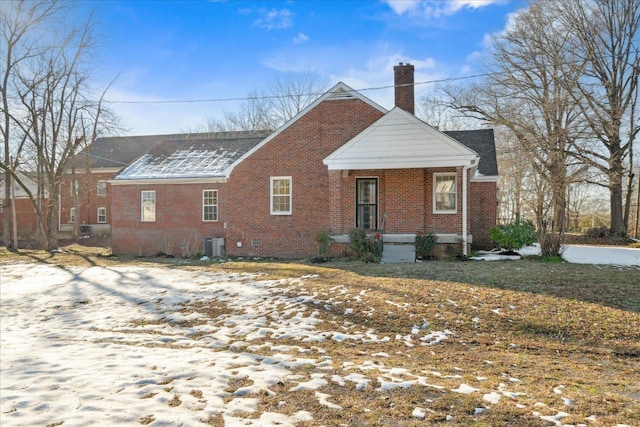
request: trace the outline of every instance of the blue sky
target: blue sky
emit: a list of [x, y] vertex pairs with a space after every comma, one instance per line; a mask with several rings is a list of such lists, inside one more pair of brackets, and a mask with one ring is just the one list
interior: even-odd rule
[[[98, 89], [102, 90], [114, 77], [119, 76], [105, 97], [112, 101], [169, 101], [242, 98], [252, 91], [260, 91], [271, 83], [278, 72], [313, 71], [325, 76], [331, 84], [342, 81], [356, 90], [393, 85], [393, 66], [400, 62], [413, 63], [416, 69], [416, 82], [470, 75], [480, 72], [487, 37], [504, 29], [511, 13], [526, 5], [523, 1], [488, 0], [308, 1], [112, 1], [79, 1], [79, 15], [93, 9], [102, 41], [95, 53], [96, 62], [95, 75]], [[129, 134], [155, 134], [181, 132], [204, 124], [207, 117], [221, 117], [224, 111], [236, 111], [239, 101], [218, 102], [134, 103], [110, 105], [122, 118]], [[393, 107], [393, 89], [364, 91], [365, 95], [387, 108]], [[416, 97], [430, 89], [426, 84], [416, 86]]]

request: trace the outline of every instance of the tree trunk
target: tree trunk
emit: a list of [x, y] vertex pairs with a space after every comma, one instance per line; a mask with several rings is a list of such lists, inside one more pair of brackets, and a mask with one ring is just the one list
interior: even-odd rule
[[623, 199], [622, 184], [619, 178], [615, 179], [612, 175], [611, 179], [610, 192], [610, 201], [611, 211], [610, 218], [611, 224], [610, 233], [613, 235], [626, 235], [626, 228], [623, 217], [622, 201]]
[[5, 196], [3, 210], [4, 215], [3, 234], [3, 240], [5, 245], [8, 250], [17, 249], [13, 247], [13, 228], [11, 211], [14, 207], [13, 201], [11, 198], [11, 191], [12, 187], [11, 182], [12, 177], [7, 173], [5, 171]]

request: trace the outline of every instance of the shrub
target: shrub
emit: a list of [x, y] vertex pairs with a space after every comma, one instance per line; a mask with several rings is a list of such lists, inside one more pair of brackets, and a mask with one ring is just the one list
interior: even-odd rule
[[544, 220], [540, 222], [540, 226], [538, 232], [538, 236], [540, 244], [541, 252], [542, 257], [559, 257], [563, 251], [563, 244], [565, 240], [563, 232], [553, 232], [553, 222], [549, 223], [549, 221]]
[[435, 248], [437, 244], [437, 239], [434, 232], [427, 233], [417, 232], [415, 239], [415, 253], [416, 259], [423, 260], [429, 259], [433, 259], [432, 253]]
[[372, 235], [368, 235], [364, 230], [355, 228], [350, 230], [349, 235], [350, 236], [351, 248], [357, 258], [367, 262], [380, 262], [382, 257], [383, 247], [382, 237], [380, 233], [376, 233]]
[[330, 235], [330, 231], [327, 229], [320, 229], [316, 234], [315, 239], [318, 245], [318, 259], [325, 259], [328, 257], [331, 239]]
[[537, 241], [537, 237], [535, 227], [531, 221], [516, 221], [506, 225], [496, 226], [489, 229], [488, 232], [490, 238], [495, 245], [507, 251], [514, 251]]
[[602, 238], [608, 236], [610, 231], [607, 227], [603, 226], [601, 227], [593, 227], [588, 229], [585, 234], [589, 237], [592, 238]]

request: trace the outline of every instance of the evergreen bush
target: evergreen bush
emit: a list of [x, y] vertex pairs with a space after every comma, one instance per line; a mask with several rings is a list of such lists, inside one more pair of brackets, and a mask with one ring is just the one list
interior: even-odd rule
[[435, 248], [437, 244], [437, 239], [434, 232], [429, 232], [429, 233], [417, 232], [415, 239], [415, 253], [416, 259], [423, 260], [429, 259], [433, 259], [435, 257], [431, 254]]
[[505, 250], [506, 251], [514, 251], [528, 245], [532, 244], [538, 240], [535, 228], [531, 221], [516, 221], [512, 223], [493, 227], [488, 230], [489, 237], [496, 246]]

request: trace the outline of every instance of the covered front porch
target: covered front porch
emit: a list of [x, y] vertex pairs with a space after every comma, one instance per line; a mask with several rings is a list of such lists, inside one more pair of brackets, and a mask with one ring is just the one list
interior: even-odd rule
[[377, 122], [323, 160], [329, 171], [329, 208], [330, 228], [333, 234], [333, 242], [339, 245], [349, 243], [349, 230], [354, 228], [380, 233], [387, 252], [404, 252], [403, 258], [412, 258], [408, 247], [414, 245], [416, 233], [434, 233], [442, 246], [458, 246], [462, 255], [467, 256], [471, 242], [468, 213], [469, 196], [468, 191], [470, 178], [475, 171], [479, 158], [478, 154], [454, 139], [440, 132], [403, 110], [395, 108]]

